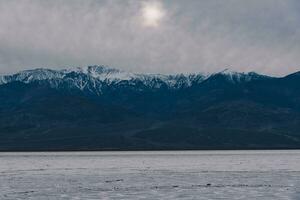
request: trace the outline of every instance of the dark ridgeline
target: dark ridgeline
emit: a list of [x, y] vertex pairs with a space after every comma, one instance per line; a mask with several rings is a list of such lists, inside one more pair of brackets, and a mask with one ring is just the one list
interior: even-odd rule
[[59, 71], [38, 69], [19, 73], [14, 75], [0, 77], [0, 150], [4, 151], [39, 150], [143, 150], [166, 149], [257, 149], [300, 148], [300, 72], [281, 78], [264, 76], [254, 73], [233, 73], [225, 71], [208, 76], [198, 75], [176, 75], [172, 76], [154, 75], [137, 75], [99, 66], [94, 66], [79, 70], [63, 70]]

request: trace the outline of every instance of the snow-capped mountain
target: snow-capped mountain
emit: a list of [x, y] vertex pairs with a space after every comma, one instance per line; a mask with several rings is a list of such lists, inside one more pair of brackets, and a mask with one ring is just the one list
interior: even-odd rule
[[243, 73], [226, 70], [208, 75], [201, 74], [184, 74], [172, 75], [150, 74], [138, 74], [101, 66], [90, 66], [90, 67], [66, 69], [62, 70], [39, 69], [23, 71], [15, 74], [0, 77], [0, 150], [6, 151], [27, 150], [87, 150], [120, 149], [124, 150], [185, 149], [247, 149], [300, 148], [300, 79], [299, 72], [280, 78], [264, 76], [253, 72]]
[[104, 66], [87, 66], [89, 67], [65, 69], [61, 70], [43, 69], [42, 68], [22, 71], [12, 75], [0, 76], [0, 85], [16, 81], [25, 83], [40, 82], [46, 82], [53, 88], [70, 87], [68, 88], [90, 91], [101, 95], [103, 87], [108, 87], [112, 86], [125, 85], [132, 87], [139, 85], [151, 89], [167, 88], [174, 89], [186, 88], [195, 84], [199, 84], [210, 78], [218, 76], [224, 76], [229, 82], [236, 83], [244, 81], [245, 82], [264, 77], [264, 76], [252, 72], [250, 73], [242, 73], [225, 70], [221, 72], [208, 75], [209, 74], [180, 74], [174, 75], [152, 74], [142, 74], [132, 73]]
[[247, 73], [243, 72], [239, 72], [233, 71], [229, 69], [226, 69], [222, 71], [217, 73], [212, 74], [210, 77], [217, 76], [221, 76], [225, 78], [228, 81], [232, 83], [250, 82], [250, 81], [262, 79], [266, 79], [273, 78], [268, 76], [257, 74], [259, 73], [253, 72], [249, 72]]

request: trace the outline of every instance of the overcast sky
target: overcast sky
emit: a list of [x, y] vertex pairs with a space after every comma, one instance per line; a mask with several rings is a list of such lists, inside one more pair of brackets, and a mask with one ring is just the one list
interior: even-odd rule
[[[300, 70], [300, 0], [294, 0], [162, 0], [158, 1], [134, 0], [0, 0], [0, 73], [9, 73], [25, 69], [43, 67], [58, 69], [75, 66], [82, 66], [99, 64], [136, 72], [163, 73], [215, 72], [228, 68], [239, 71], [255, 71], [266, 74], [275, 75], [283, 75]], [[151, 26], [146, 24], [143, 11], [146, 5], [157, 4], [161, 15], [159, 21]]]

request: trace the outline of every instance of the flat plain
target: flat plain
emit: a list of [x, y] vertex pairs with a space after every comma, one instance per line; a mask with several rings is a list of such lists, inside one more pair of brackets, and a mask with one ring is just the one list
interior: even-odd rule
[[300, 151], [162, 151], [150, 152], [72, 152], [0, 153], [0, 200], [25, 199], [37, 200], [56, 199], [187, 199], [290, 199], [300, 199]]

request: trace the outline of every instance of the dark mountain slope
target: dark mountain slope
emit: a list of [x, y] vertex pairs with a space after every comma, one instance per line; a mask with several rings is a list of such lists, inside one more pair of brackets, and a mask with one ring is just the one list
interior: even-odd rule
[[300, 148], [300, 77], [297, 73], [281, 78], [272, 78], [256, 74], [222, 73], [214, 74], [204, 79], [197, 75], [189, 76], [177, 76], [171, 77], [171, 83], [165, 76], [145, 77], [141, 75], [132, 79], [123, 78], [122, 80], [112, 81], [95, 78], [85, 73], [68, 72], [66, 76], [57, 71], [32, 71], [28, 74], [15, 76], [13, 80], [9, 76], [0, 86], [0, 150], [100, 150], [117, 149], [125, 150], [148, 149], [257, 149], [280, 148]]

